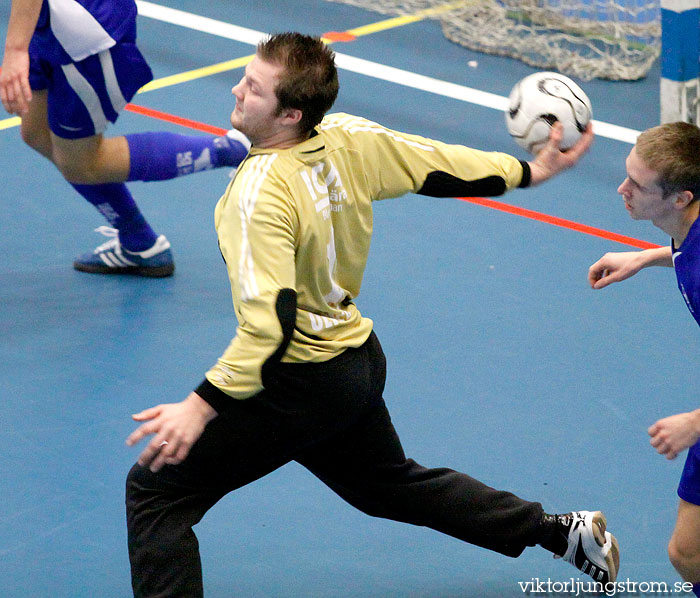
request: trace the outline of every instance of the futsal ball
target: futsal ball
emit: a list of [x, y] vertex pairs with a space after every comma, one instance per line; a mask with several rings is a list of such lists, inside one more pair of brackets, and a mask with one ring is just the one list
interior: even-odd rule
[[539, 72], [530, 75], [517, 82], [510, 93], [508, 109], [505, 116], [508, 131], [518, 145], [533, 154], [537, 154], [547, 141], [552, 126], [557, 120], [564, 125], [564, 133], [560, 148], [566, 150], [573, 146], [580, 137], [592, 117], [592, 107], [588, 97], [579, 85], [566, 76], [553, 72]]

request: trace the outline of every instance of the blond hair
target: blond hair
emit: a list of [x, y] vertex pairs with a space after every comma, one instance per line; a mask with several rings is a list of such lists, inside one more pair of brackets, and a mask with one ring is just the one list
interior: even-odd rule
[[689, 191], [693, 193], [694, 199], [700, 199], [700, 127], [684, 122], [675, 122], [660, 125], [649, 129], [640, 134], [635, 145], [637, 156], [644, 162], [646, 166], [658, 173], [658, 183], [662, 190], [664, 197], [682, 191]]

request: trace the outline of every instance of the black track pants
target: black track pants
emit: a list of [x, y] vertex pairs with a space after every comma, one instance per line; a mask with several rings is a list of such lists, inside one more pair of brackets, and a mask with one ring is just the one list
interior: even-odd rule
[[198, 543], [192, 528], [216, 502], [228, 493], [263, 476], [293, 460], [307, 468], [346, 501], [367, 514], [428, 527], [476, 545], [514, 557], [536, 542], [543, 511], [540, 504], [522, 500], [509, 492], [497, 491], [462, 473], [443, 468], [428, 469], [406, 458], [382, 397], [386, 371], [385, 360], [378, 340], [373, 333], [361, 348], [348, 350], [328, 362], [317, 364], [280, 364], [264, 379], [265, 391], [245, 401], [232, 400], [231, 408], [211, 421], [183, 464], [165, 467], [156, 473], [135, 464], [128, 476], [126, 491], [128, 536], [133, 588], [136, 598], [201, 598], [203, 593]]

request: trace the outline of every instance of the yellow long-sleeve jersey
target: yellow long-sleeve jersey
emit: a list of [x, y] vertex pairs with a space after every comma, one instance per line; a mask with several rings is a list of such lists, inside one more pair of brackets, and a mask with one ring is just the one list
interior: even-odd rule
[[296, 315], [292, 318], [293, 332], [282, 357], [283, 362], [319, 362], [328, 360], [348, 348], [361, 346], [372, 330], [373, 322], [362, 315], [352, 301], [359, 295], [370, 245], [373, 224], [372, 201], [400, 196], [409, 192], [435, 196], [498, 195], [517, 186], [529, 185], [529, 165], [507, 154], [475, 150], [398, 132], [361, 118], [341, 113], [326, 116], [309, 139], [289, 149], [258, 149], [253, 147], [215, 208], [215, 222], [220, 248], [227, 266], [238, 325], [236, 333], [228, 348], [206, 375], [208, 382], [232, 397], [242, 400], [263, 390], [262, 365], [284, 344], [278, 299], [283, 288], [296, 295]]

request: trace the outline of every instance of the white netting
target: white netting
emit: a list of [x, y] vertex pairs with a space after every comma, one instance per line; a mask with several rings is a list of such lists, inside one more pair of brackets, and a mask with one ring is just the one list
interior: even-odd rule
[[634, 80], [644, 77], [660, 53], [661, 31], [659, 0], [494, 0], [451, 2], [428, 0], [329, 0], [393, 15], [424, 15], [440, 19], [445, 37], [472, 50], [517, 58], [534, 67], [554, 70], [586, 80], [597, 78], [617, 80]]

